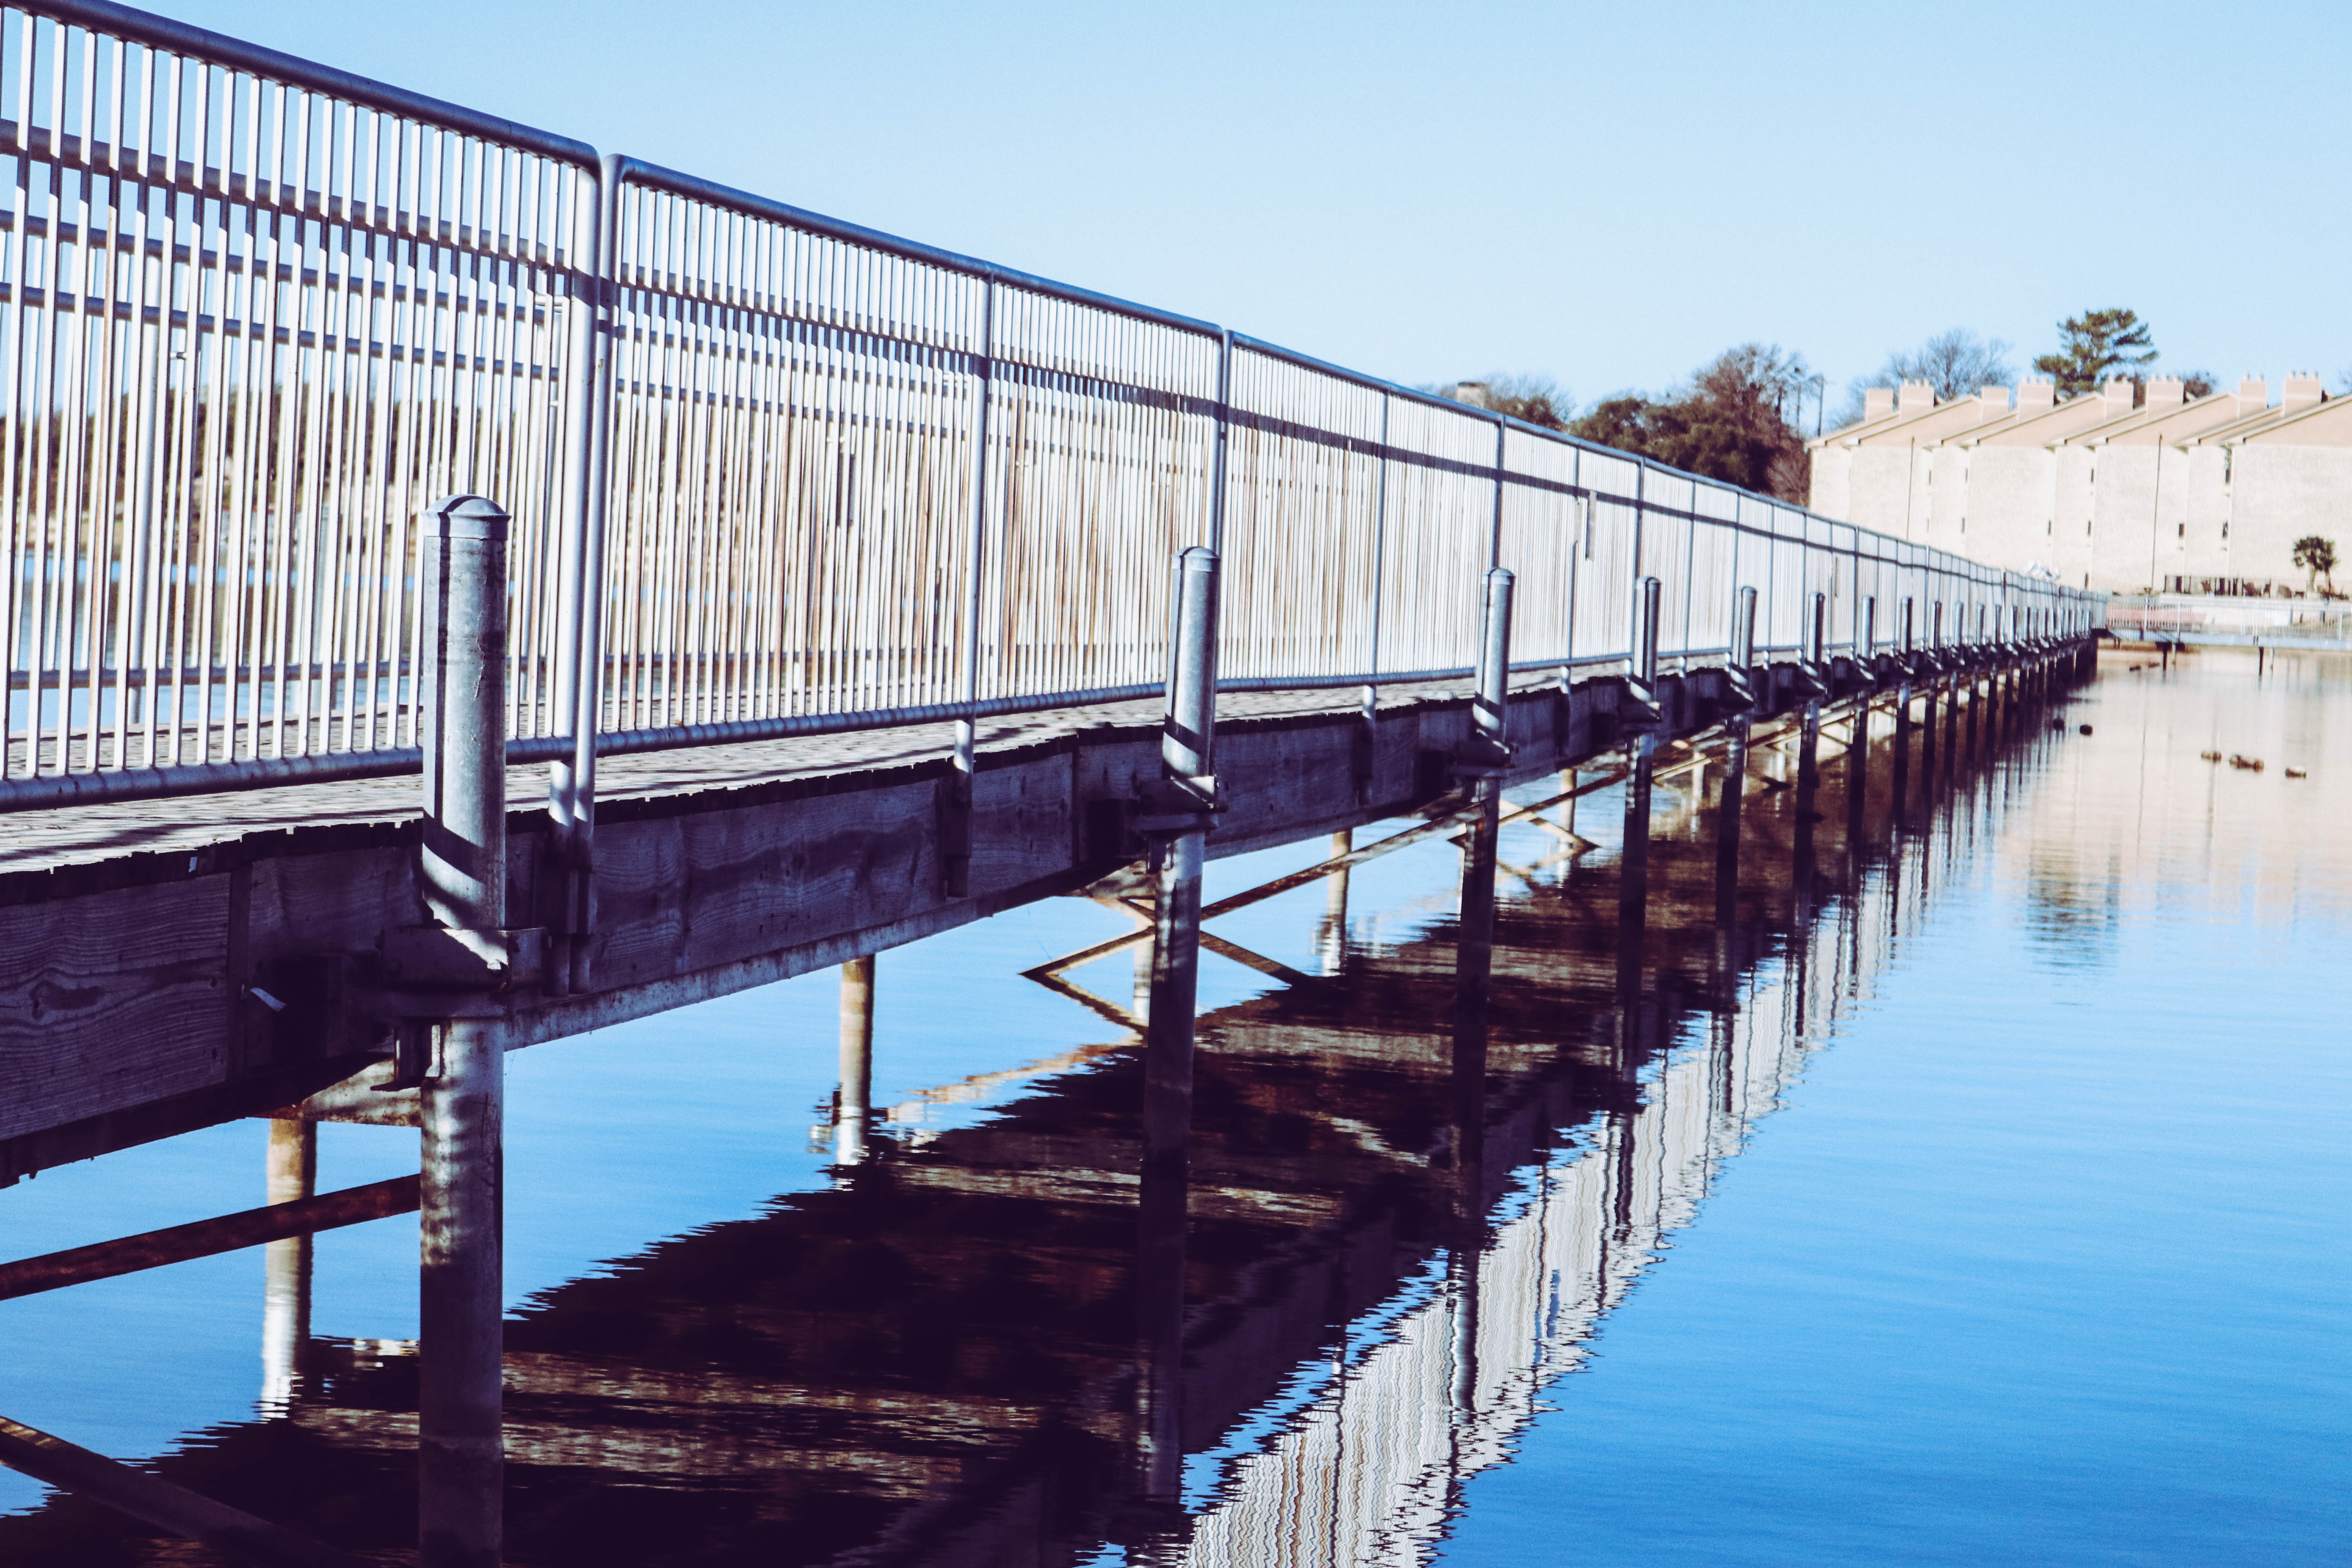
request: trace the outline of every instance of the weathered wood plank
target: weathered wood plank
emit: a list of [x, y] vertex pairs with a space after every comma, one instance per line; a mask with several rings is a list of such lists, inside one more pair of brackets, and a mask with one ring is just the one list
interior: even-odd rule
[[229, 1009], [239, 1005], [226, 986], [230, 876], [224, 874], [152, 887], [119, 889], [61, 902], [0, 909], [0, 1139], [218, 1082], [226, 1075]]
[[[597, 840], [598, 913], [587, 996], [530, 1002], [512, 1027], [515, 1041], [546, 1038], [779, 978], [939, 931], [1103, 874], [1133, 847], [1121, 838], [1121, 811], [1160, 771], [1156, 726], [1131, 722], [1067, 729], [1034, 744], [983, 752], [973, 789], [971, 898], [946, 900], [937, 850], [940, 758], [885, 760], [869, 771], [720, 784], [697, 793], [621, 800], [601, 814]], [[0, 1139], [69, 1123], [95, 1129], [105, 1118], [222, 1083], [238, 1070], [291, 1071], [314, 1057], [373, 1049], [383, 1033], [356, 1016], [318, 1029], [315, 1045], [284, 1025], [243, 1018], [232, 963], [260, 984], [336, 954], [364, 965], [383, 929], [416, 921], [413, 832], [399, 823], [257, 833], [177, 864], [150, 856], [120, 888], [46, 898], [41, 879], [14, 883], [0, 925]], [[1464, 702], [1391, 701], [1370, 728], [1352, 711], [1296, 712], [1228, 721], [1222, 727], [1220, 769], [1228, 797], [1210, 852], [1229, 855], [1401, 808], [1444, 786], [1443, 753], [1466, 733]], [[1613, 683], [1580, 686], [1572, 704], [1536, 691], [1515, 700], [1510, 731], [1528, 752], [1529, 773], [1555, 765], [1561, 709], [1589, 734], [1603, 731]], [[521, 802], [510, 819], [511, 876], [525, 889], [540, 852], [544, 818]], [[228, 928], [233, 911], [244, 915], [234, 953]], [[247, 1060], [227, 1058], [234, 1033]]]

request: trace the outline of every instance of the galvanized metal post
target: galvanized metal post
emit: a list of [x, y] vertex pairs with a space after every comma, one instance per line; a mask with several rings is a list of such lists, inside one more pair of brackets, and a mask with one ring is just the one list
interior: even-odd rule
[[509, 515], [496, 504], [478, 497], [451, 497], [429, 515], [423, 542], [422, 725], [425, 828], [420, 884], [429, 916], [439, 924], [471, 931], [505, 925], [504, 699], [507, 605], [505, 563]]
[[1507, 568], [1493, 567], [1485, 574], [1482, 634], [1476, 668], [1476, 689], [1472, 706], [1473, 731], [1476, 741], [1496, 759], [1507, 754], [1507, 740], [1510, 644], [1514, 575]]
[[[1619, 959], [1621, 991], [1629, 985], [1638, 994], [1646, 919], [1646, 884], [1654, 760], [1659, 717], [1647, 711], [1637, 721], [1642, 726], [1633, 748], [1632, 773], [1626, 789], [1621, 857]], [[1656, 577], [1643, 578], [1640, 595], [1641, 621], [1634, 647], [1633, 682], [1643, 704], [1656, 704], [1657, 673], [1657, 626], [1661, 584]]]
[[1826, 595], [1816, 592], [1811, 597], [1804, 655], [1808, 688], [1802, 718], [1799, 752], [1799, 786], [1801, 802], [1807, 801], [1818, 783], [1817, 751], [1822, 697], [1828, 677], [1825, 666]]
[[1861, 606], [1860, 631], [1856, 640], [1856, 674], [1863, 689], [1851, 720], [1845, 783], [1847, 809], [1847, 866], [1850, 879], [1858, 891], [1865, 842], [1870, 743], [1877, 681], [1875, 653], [1875, 596], [1865, 596]]
[[1973, 763], [1979, 754], [1980, 716], [1985, 651], [1982, 639], [1984, 626], [1983, 605], [1977, 605], [1977, 637], [1966, 649], [1962, 679], [1966, 700], [1965, 727], [1965, 754]]
[[[503, 1032], [496, 1016], [454, 1016], [437, 1026], [437, 1059], [421, 1088], [422, 1164], [420, 1218], [419, 1562], [421, 1568], [495, 1568], [502, 1541], [502, 1205]], [[424, 531], [424, 824], [419, 881], [429, 918], [478, 945], [499, 940], [507, 924], [504, 722], [507, 512], [481, 497], [451, 497], [436, 507]]]
[[1456, 1219], [1465, 1226], [1474, 1225], [1483, 1205], [1484, 1121], [1487, 1014], [1495, 913], [1495, 872], [1503, 768], [1510, 757], [1506, 737], [1514, 575], [1496, 566], [1485, 574], [1484, 616], [1472, 712], [1473, 741], [1462, 770], [1469, 781], [1476, 810], [1464, 851], [1458, 911], [1452, 1074], [1454, 1185]]
[[1151, 847], [1157, 883], [1150, 993], [1145, 1037], [1145, 1086], [1139, 1201], [1139, 1234], [1137, 1277], [1140, 1412], [1140, 1484], [1147, 1497], [1165, 1501], [1181, 1491], [1181, 1348], [1201, 892], [1208, 811], [1214, 801], [1214, 707], [1220, 561], [1215, 551], [1195, 545], [1176, 557], [1171, 599], [1173, 634], [1162, 739], [1163, 814]]
[[867, 1157], [867, 1138], [871, 1121], [872, 1055], [874, 1031], [876, 957], [867, 955], [847, 961], [841, 966], [838, 1087], [836, 1116], [835, 1164], [845, 1167], [862, 1165]]
[[1641, 580], [1638, 605], [1639, 625], [1633, 657], [1635, 677], [1641, 687], [1641, 694], [1645, 701], [1655, 702], [1658, 674], [1662, 584], [1657, 577], [1646, 576]]
[[1173, 627], [1171, 675], [1165, 695], [1161, 756], [1164, 776], [1172, 783], [1204, 789], [1213, 775], [1213, 741], [1221, 561], [1215, 550], [1195, 545], [1178, 553], [1172, 573], [1171, 612]]
[[1941, 752], [1945, 783], [1957, 781], [1958, 773], [1960, 737], [1960, 707], [1963, 661], [1965, 658], [1965, 614], [1956, 610], [1952, 624], [1952, 653], [1947, 668]]
[[1726, 929], [1736, 923], [1741, 823], [1752, 721], [1760, 701], [1760, 686], [1755, 676], [1755, 624], [1759, 595], [1752, 586], [1739, 588], [1734, 619], [1730, 676], [1735, 684], [1735, 710], [1726, 724], [1727, 742], [1724, 777], [1718, 799], [1717, 889], [1717, 920]]
[[[267, 1414], [284, 1414], [297, 1391], [310, 1331], [313, 1237], [306, 1234], [267, 1243], [264, 1256], [265, 1290], [261, 1357], [263, 1367], [261, 1403]], [[279, 1118], [269, 1122], [266, 1173], [266, 1201], [271, 1205], [299, 1201], [316, 1195], [317, 1130], [314, 1122]]]
[[1897, 685], [1895, 704], [1892, 784], [1894, 817], [1898, 827], [1907, 820], [1909, 755], [1915, 637], [1915, 599], [1906, 595], [1901, 604], [1900, 656], [1897, 661]]
[[1929, 638], [1927, 654], [1929, 673], [1922, 690], [1921, 750], [1922, 805], [1933, 805], [1937, 782], [1938, 701], [1944, 678], [1941, 666], [1943, 619], [1941, 600], [1931, 605], [1929, 616]]

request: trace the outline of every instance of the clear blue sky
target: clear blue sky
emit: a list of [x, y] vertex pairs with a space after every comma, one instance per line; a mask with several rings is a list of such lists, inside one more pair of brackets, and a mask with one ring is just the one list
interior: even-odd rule
[[1621, 387], [1662, 387], [1728, 344], [1754, 337], [1800, 349], [1839, 386], [1901, 346], [1957, 324], [2044, 351], [2059, 317], [2089, 306], [2128, 305], [2151, 321], [2165, 365], [2238, 374], [2352, 370], [2352, 216], [2341, 92], [2352, 74], [2352, 5], [2335, 4], [1759, 5], [981, 5], [473, 0], [163, 0], [167, 14], [873, 226], [1192, 314], [1406, 383], [1508, 369], [1554, 374], [1582, 402]]

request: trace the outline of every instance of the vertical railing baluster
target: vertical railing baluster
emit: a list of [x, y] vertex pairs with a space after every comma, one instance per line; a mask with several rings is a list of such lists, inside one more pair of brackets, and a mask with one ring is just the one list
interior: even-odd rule
[[[993, 395], [994, 315], [997, 286], [992, 273], [982, 276], [981, 323], [972, 360], [975, 385], [970, 511], [964, 595], [964, 645], [960, 697], [967, 706], [978, 703], [981, 679], [990, 479], [991, 405]], [[945, 784], [950, 795], [942, 815], [941, 863], [945, 893], [951, 898], [968, 897], [971, 852], [970, 813], [976, 762], [976, 716], [969, 710], [955, 722], [951, 771]]]

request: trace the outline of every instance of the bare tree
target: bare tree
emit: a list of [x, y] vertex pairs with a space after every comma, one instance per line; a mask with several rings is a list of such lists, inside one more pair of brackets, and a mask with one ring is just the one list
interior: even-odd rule
[[1769, 405], [1792, 430], [1799, 425], [1802, 404], [1815, 377], [1801, 353], [1775, 344], [1749, 342], [1726, 351], [1694, 376], [1694, 389], [1721, 396], [1738, 387], [1749, 388], [1759, 401]]
[[1575, 410], [1570, 394], [1549, 375], [1492, 372], [1481, 379], [1426, 386], [1420, 389], [1440, 396], [1488, 408], [1524, 422], [1556, 430], [1565, 429]]
[[2016, 374], [2008, 357], [2013, 345], [1999, 338], [1985, 338], [1967, 329], [1956, 328], [1932, 336], [1914, 349], [1894, 352], [1880, 369], [1850, 384], [1848, 397], [1838, 422], [1842, 426], [1855, 423], [1863, 416], [1867, 388], [1898, 388], [1906, 382], [1927, 382], [1939, 401], [1951, 401], [1975, 395], [1982, 386], [2011, 384]]

